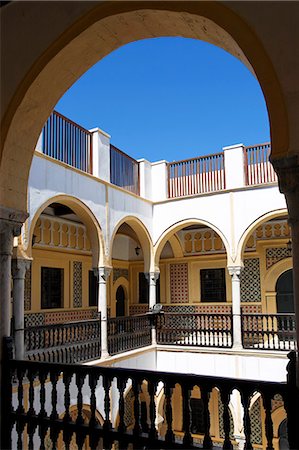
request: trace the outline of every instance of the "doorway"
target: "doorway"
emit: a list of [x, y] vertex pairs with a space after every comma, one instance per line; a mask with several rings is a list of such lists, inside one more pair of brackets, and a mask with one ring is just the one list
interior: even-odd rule
[[124, 289], [121, 285], [117, 288], [116, 295], [116, 317], [120, 317], [125, 316], [125, 293]]

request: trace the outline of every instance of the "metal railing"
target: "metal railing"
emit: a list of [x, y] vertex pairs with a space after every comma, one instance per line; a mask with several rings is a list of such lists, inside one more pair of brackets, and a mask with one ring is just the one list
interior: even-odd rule
[[110, 355], [114, 355], [122, 352], [131, 350], [146, 346], [151, 344], [151, 327], [149, 315], [138, 315], [129, 317], [108, 318], [108, 350]]
[[157, 343], [184, 346], [209, 347], [223, 347], [228, 348], [233, 346], [233, 326], [231, 314], [212, 314], [194, 313], [190, 314], [184, 313], [165, 313], [162, 315], [157, 316]]
[[93, 320], [56, 324], [29, 327], [25, 328], [24, 334], [25, 338], [25, 352], [27, 359], [35, 361], [43, 361], [65, 363], [76, 363], [90, 360], [100, 358], [101, 354], [101, 323], [99, 318]]
[[242, 333], [243, 347], [253, 349], [287, 351], [296, 349], [296, 327], [295, 314], [242, 314]]
[[[222, 418], [224, 431], [223, 449], [232, 449], [233, 445], [230, 433], [230, 423], [229, 404], [232, 391], [236, 388], [240, 393], [246, 449], [252, 450], [251, 422], [250, 409], [252, 397], [258, 392], [261, 396], [264, 412], [261, 418], [265, 432], [268, 449], [273, 449], [272, 399], [278, 394], [283, 399], [288, 421], [288, 437], [291, 448], [298, 448], [298, 430], [296, 418], [296, 410], [298, 403], [298, 392], [294, 383], [296, 362], [294, 354], [290, 356], [288, 383], [283, 383], [235, 379], [197, 375], [93, 366], [74, 365], [12, 360], [4, 357], [2, 408], [6, 413], [2, 418], [1, 448], [23, 448], [26, 441], [29, 448], [45, 448], [45, 442], [53, 448], [57, 448], [58, 440], [69, 448], [74, 435], [78, 448], [82, 448], [85, 441], [89, 438], [89, 448], [95, 449], [100, 443], [104, 449], [121, 448], [145, 448], [174, 449], [199, 448], [192, 433], [192, 422], [190, 402], [192, 389], [197, 386], [200, 390], [203, 407], [201, 419], [203, 423], [202, 449], [214, 449], [213, 441], [210, 433], [211, 407], [210, 397], [213, 389], [218, 390], [223, 406]], [[177, 385], [181, 389], [182, 403], [182, 439], [178, 438], [173, 426], [173, 419], [176, 412], [172, 404], [174, 389]], [[158, 394], [162, 388], [164, 395], [164, 404], [162, 411], [165, 427], [164, 434], [156, 426]], [[130, 389], [132, 400], [132, 422], [129, 429], [125, 419], [126, 395]], [[142, 416], [140, 392], [149, 399], [146, 417]], [[111, 421], [112, 411], [117, 412], [119, 419], [116, 423]], [[103, 412], [103, 421], [99, 423], [98, 408]]]
[[212, 155], [168, 163], [168, 197], [173, 198], [204, 193], [219, 191], [225, 189], [224, 153], [219, 153]]
[[110, 144], [110, 181], [111, 183], [137, 195], [141, 194], [140, 193], [139, 170], [139, 163], [134, 159], [114, 146]]
[[42, 130], [42, 151], [44, 154], [56, 159], [76, 168], [88, 173], [92, 173], [92, 133], [87, 130], [56, 111], [54, 111], [48, 119]]
[[245, 173], [246, 185], [254, 185], [277, 182], [277, 176], [269, 159], [271, 148], [271, 143], [262, 144], [248, 147], [244, 148], [245, 169]]

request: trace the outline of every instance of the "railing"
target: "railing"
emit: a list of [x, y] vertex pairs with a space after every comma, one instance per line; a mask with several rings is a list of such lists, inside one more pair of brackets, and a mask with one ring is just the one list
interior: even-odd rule
[[220, 347], [232, 347], [233, 342], [232, 335], [232, 316], [229, 314], [204, 314], [200, 313], [190, 314], [166, 313], [157, 317], [157, 343], [162, 344], [169, 344], [183, 346]]
[[99, 319], [94, 320], [48, 325], [29, 327], [25, 328], [25, 348], [26, 356], [29, 360], [65, 363], [76, 363], [90, 360], [101, 357], [101, 323]]
[[129, 156], [114, 146], [110, 144], [110, 182], [113, 184], [123, 188], [139, 196], [140, 191], [139, 172], [139, 163], [134, 159]]
[[108, 319], [108, 350], [110, 355], [114, 355], [122, 352], [131, 350], [150, 345], [151, 343], [151, 329], [149, 317], [148, 315], [135, 315], [137, 316], [112, 318]]
[[168, 164], [168, 197], [171, 198], [218, 191], [225, 189], [224, 153], [219, 153], [208, 156], [205, 156], [197, 158], [174, 162]]
[[288, 351], [296, 348], [296, 323], [294, 314], [242, 314], [242, 333], [243, 347], [246, 348], [268, 350], [275, 350]]
[[246, 185], [255, 185], [260, 184], [277, 182], [277, 176], [269, 159], [271, 148], [270, 142], [265, 144], [262, 144], [245, 148], [245, 153], [244, 157], [245, 161], [245, 165]]
[[42, 149], [43, 153], [49, 156], [88, 173], [92, 173], [92, 133], [82, 127], [56, 111], [54, 111], [48, 119], [42, 131]]
[[[199, 387], [203, 404], [202, 416], [203, 430], [201, 440], [204, 449], [214, 448], [210, 432], [211, 408], [210, 396], [213, 389], [218, 390], [223, 406], [222, 418], [224, 429], [223, 449], [232, 449], [233, 445], [230, 433], [230, 423], [229, 404], [232, 391], [236, 388], [240, 393], [241, 403], [238, 407], [243, 408], [243, 421], [246, 450], [252, 450], [250, 407], [252, 398], [258, 392], [261, 396], [265, 413], [261, 417], [266, 436], [268, 449], [273, 449], [273, 425], [271, 417], [272, 406], [271, 401], [277, 393], [282, 397], [288, 420], [288, 435], [291, 448], [297, 448], [298, 436], [296, 421], [296, 389], [293, 381], [296, 375], [289, 376], [289, 384], [283, 383], [243, 380], [206, 376], [91, 366], [54, 364], [28, 361], [4, 360], [2, 406], [6, 413], [2, 418], [2, 437], [1, 448], [23, 448], [26, 441], [29, 448], [57, 448], [58, 441], [69, 449], [71, 441], [76, 442], [78, 448], [82, 448], [85, 441], [91, 449], [100, 448], [110, 449], [114, 448], [189, 449], [198, 447], [191, 430], [192, 420], [190, 403], [191, 391], [195, 386]], [[180, 441], [173, 427], [173, 419], [176, 412], [172, 404], [174, 388], [180, 386], [182, 401], [182, 437]], [[158, 396], [162, 388], [164, 395], [164, 404], [161, 409], [165, 426], [164, 434], [156, 425]], [[131, 390], [132, 406], [132, 422], [126, 423], [125, 412], [127, 410], [126, 397]], [[140, 392], [148, 400], [145, 418], [141, 406]], [[99, 421], [98, 410], [103, 411], [103, 419]], [[296, 366], [292, 356], [292, 369]]]

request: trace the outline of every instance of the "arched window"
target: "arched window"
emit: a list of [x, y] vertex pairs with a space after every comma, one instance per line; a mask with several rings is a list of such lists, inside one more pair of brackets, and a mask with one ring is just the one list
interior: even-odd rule
[[276, 293], [277, 313], [294, 313], [294, 306], [293, 283], [293, 274], [292, 269], [290, 269], [281, 274], [277, 281], [276, 286]]
[[125, 315], [125, 293], [124, 289], [121, 285], [117, 288], [116, 295], [116, 317], [126, 316]]

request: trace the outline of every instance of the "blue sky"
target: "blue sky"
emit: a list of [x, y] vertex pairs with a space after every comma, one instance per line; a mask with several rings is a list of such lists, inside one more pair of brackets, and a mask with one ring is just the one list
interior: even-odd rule
[[88, 129], [98, 127], [110, 134], [112, 143], [136, 159], [143, 158], [153, 161], [164, 159], [169, 161], [183, 159], [221, 151], [222, 147], [242, 142], [246, 145], [256, 144], [268, 141], [270, 136], [267, 110], [262, 92], [256, 79], [240, 61], [221, 49], [202, 41], [182, 38], [157, 38], [135, 42], [122, 47], [108, 55], [89, 70], [70, 88], [60, 100], [55, 109]]

